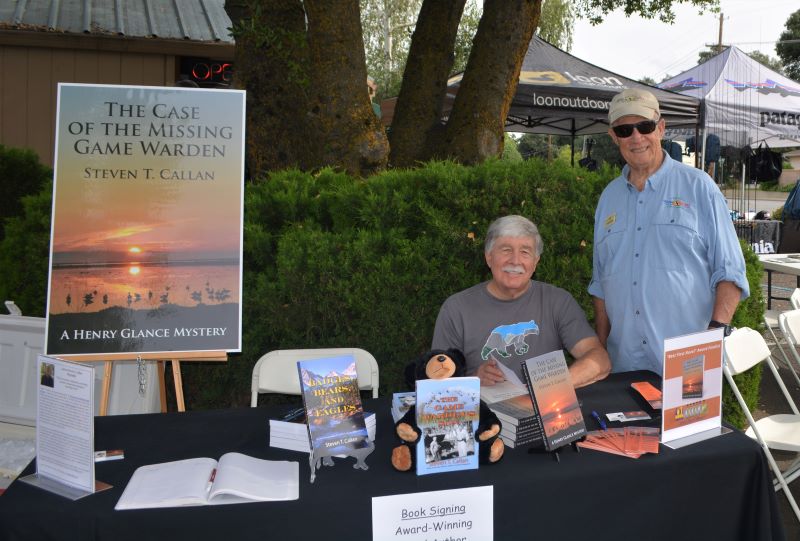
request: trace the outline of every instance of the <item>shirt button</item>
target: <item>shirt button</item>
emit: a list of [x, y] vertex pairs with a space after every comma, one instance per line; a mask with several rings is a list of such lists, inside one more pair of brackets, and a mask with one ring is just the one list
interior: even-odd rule
[[636, 253], [635, 256], [636, 257], [638, 258], [639, 257], [639, 253]]
[[675, 221], [676, 220], [672, 219], [671, 218], [670, 223], [674, 223]]
[[636, 286], [637, 284], [636, 280], [635, 282], [634, 280], [633, 285]]
[[639, 309], [638, 311], [637, 309], [635, 312], [636, 315], [639, 315], [640, 313]]
[[641, 342], [645, 345], [648, 343], [646, 342], [648, 341], [644, 340]]
[[637, 231], [640, 231], [641, 229], [641, 227], [637, 227]]
[[643, 201], [641, 200], [638, 201], [639, 204], [643, 204]]

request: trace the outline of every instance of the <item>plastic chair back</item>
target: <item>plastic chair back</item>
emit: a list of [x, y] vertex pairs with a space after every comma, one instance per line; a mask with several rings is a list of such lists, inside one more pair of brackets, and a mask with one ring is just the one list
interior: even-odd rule
[[373, 399], [378, 397], [379, 377], [379, 369], [376, 359], [368, 352], [359, 348], [330, 348], [320, 349], [274, 350], [264, 355], [258, 360], [253, 369], [251, 389], [251, 407], [257, 407], [258, 394], [269, 393], [300, 395], [301, 390], [297, 368], [298, 361], [341, 356], [346, 355], [352, 355], [356, 362], [356, 368], [358, 375], [358, 385], [361, 390], [372, 390]]

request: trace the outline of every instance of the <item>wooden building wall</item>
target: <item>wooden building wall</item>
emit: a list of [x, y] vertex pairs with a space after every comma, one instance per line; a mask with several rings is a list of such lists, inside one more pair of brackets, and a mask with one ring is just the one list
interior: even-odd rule
[[53, 166], [56, 111], [57, 82], [167, 86], [174, 84], [176, 57], [171, 54], [75, 49], [59, 47], [35, 47], [0, 44], [0, 126], [0, 145], [33, 149], [44, 163]]

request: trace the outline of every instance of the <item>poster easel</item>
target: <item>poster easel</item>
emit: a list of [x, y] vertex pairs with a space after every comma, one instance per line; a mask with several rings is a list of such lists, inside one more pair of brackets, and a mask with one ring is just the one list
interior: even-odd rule
[[57, 356], [66, 360], [85, 362], [104, 362], [104, 373], [99, 415], [103, 417], [107, 415], [113, 367], [113, 363], [119, 361], [136, 361], [140, 358], [144, 360], [157, 361], [159, 372], [161, 413], [167, 412], [165, 378], [165, 362], [171, 362], [175, 390], [177, 410], [184, 413], [185, 409], [180, 362], [185, 361], [196, 361], [227, 362], [227, 351], [195, 351], [191, 352], [163, 352], [135, 354], [126, 352], [122, 353], [67, 355]]

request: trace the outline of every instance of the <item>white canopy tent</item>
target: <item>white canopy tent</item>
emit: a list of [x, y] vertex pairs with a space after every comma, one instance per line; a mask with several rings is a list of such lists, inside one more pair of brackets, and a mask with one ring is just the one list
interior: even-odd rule
[[[756, 148], [762, 142], [773, 148], [800, 146], [800, 84], [780, 74], [758, 62], [736, 47], [732, 46], [703, 63], [659, 84], [659, 88], [698, 98], [702, 101], [700, 125], [703, 131], [700, 141], [701, 153], [705, 155], [708, 135], [717, 135], [721, 147], [733, 147], [740, 150], [746, 147]], [[742, 216], [749, 217], [757, 210], [758, 202], [751, 194], [755, 192], [746, 181], [747, 176], [743, 167], [740, 183], [732, 195], [732, 208]], [[672, 139], [683, 140], [695, 134], [685, 130], [668, 128], [666, 136]], [[718, 171], [719, 178], [723, 178], [722, 172]]]
[[[659, 84], [658, 87], [701, 99], [704, 106], [701, 124], [707, 134], [714, 134], [718, 136], [722, 145], [741, 147], [747, 145], [756, 146], [763, 141], [772, 147], [800, 146], [800, 83], [795, 82], [759, 63], [736, 47], [729, 48], [699, 65]], [[688, 134], [672, 131], [673, 138]]]

